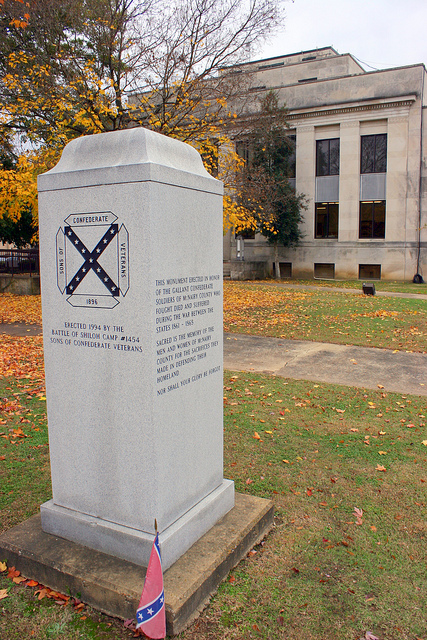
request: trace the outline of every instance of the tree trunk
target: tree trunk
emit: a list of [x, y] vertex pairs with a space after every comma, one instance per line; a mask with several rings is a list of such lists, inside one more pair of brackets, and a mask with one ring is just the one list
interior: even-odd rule
[[275, 278], [279, 280], [281, 279], [280, 266], [279, 258], [278, 253], [278, 247], [276, 243], [275, 246], [274, 254], [275, 274]]

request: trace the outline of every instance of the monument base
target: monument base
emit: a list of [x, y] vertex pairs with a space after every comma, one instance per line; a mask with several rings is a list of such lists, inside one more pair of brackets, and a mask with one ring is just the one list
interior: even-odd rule
[[[151, 534], [59, 506], [51, 500], [40, 506], [42, 528], [45, 532], [142, 566], [147, 566], [154, 538]], [[162, 566], [165, 571], [204, 534], [234, 506], [234, 482], [224, 479], [221, 485], [183, 515], [169, 527], [159, 533], [162, 556]]]
[[[0, 556], [10, 566], [15, 566], [24, 576], [34, 579], [56, 591], [76, 595], [84, 602], [105, 613], [124, 619], [134, 618], [141, 594], [146, 570], [135, 564], [46, 533], [42, 530], [40, 515], [36, 515], [0, 536]], [[195, 619], [231, 569], [266, 535], [273, 525], [274, 507], [272, 501], [248, 495], [235, 493], [235, 506], [164, 573], [164, 583], [166, 602], [167, 633], [173, 635], [182, 631]]]

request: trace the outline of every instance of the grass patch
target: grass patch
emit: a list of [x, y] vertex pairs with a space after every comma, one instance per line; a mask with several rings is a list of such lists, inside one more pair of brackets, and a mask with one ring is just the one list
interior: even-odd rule
[[[422, 442], [427, 439], [425, 398], [292, 380], [247, 373], [225, 373], [225, 477], [234, 479], [237, 490], [273, 499], [276, 507], [276, 524], [270, 535], [233, 571], [203, 614], [180, 638], [184, 640], [275, 638], [314, 640], [355, 640], [370, 631], [383, 640], [427, 639], [427, 587], [426, 583], [427, 501], [427, 448]], [[44, 391], [36, 381], [9, 379], [0, 380], [2, 411], [0, 464], [2, 524], [4, 530], [38, 511], [40, 503], [50, 498], [50, 483]], [[0, 589], [8, 589], [9, 596], [0, 601], [0, 636], [13, 640], [28, 637], [43, 640], [50, 638], [114, 640], [134, 636], [119, 622], [86, 608], [81, 612], [46, 599], [39, 602], [34, 589], [13, 583], [1, 574]]]
[[401, 293], [420, 294], [427, 295], [427, 283], [419, 284], [415, 284], [410, 281], [395, 281], [381, 280], [379, 281], [370, 279], [360, 280], [327, 280], [317, 279], [310, 280], [288, 279], [281, 282], [296, 285], [301, 285], [321, 287], [332, 288], [356, 289], [361, 293], [363, 282], [370, 282], [375, 284], [376, 291], [392, 292]]
[[427, 638], [426, 544], [427, 540], [426, 475], [427, 449], [422, 442], [426, 437], [425, 399], [417, 397], [280, 379], [256, 374], [240, 373], [225, 378], [225, 477], [233, 478], [238, 490], [274, 499], [276, 507], [276, 526], [264, 543], [232, 573], [198, 623], [198, 633], [191, 629], [180, 636], [184, 640], [199, 638], [277, 638], [313, 640], [356, 640], [370, 631], [383, 640]]
[[427, 352], [427, 307], [424, 300], [367, 296], [325, 290], [319, 291], [285, 288], [281, 288], [274, 285], [234, 282], [224, 282], [224, 330], [232, 332], [304, 340], [422, 352]]

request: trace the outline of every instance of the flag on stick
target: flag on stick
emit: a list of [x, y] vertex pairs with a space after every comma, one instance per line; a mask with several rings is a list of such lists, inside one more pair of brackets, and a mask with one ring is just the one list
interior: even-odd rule
[[157, 640], [165, 639], [166, 633], [166, 627], [165, 604], [159, 538], [158, 532], [156, 530], [156, 536], [152, 547], [141, 599], [137, 610], [136, 619], [137, 620], [136, 629], [141, 628], [145, 635], [149, 638]]

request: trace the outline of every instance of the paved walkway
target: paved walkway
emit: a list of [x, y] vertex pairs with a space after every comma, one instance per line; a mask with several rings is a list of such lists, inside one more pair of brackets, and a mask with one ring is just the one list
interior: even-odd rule
[[[338, 384], [363, 388], [376, 389], [381, 385], [389, 391], [427, 396], [427, 354], [400, 352], [384, 349], [339, 345], [325, 343], [268, 338], [238, 334], [224, 334], [224, 367], [231, 370], [262, 372], [290, 378]], [[349, 289], [311, 285], [294, 284], [290, 282], [273, 282], [268, 283], [284, 288], [343, 292], [364, 295], [362, 289]], [[394, 297], [427, 300], [427, 295], [418, 293], [404, 293], [384, 291], [377, 291], [376, 295], [382, 297]]]
[[[399, 352], [383, 349], [358, 347], [306, 341], [299, 341], [240, 334], [226, 334], [224, 336], [224, 367], [234, 371], [248, 371], [261, 372], [289, 378], [300, 379], [373, 389], [383, 386], [385, 390], [427, 396], [427, 354]], [[0, 334], [20, 336], [41, 335], [40, 325], [31, 325], [20, 323], [0, 324]]]
[[388, 391], [427, 396], [427, 354], [401, 352], [394, 352], [386, 349], [370, 348], [304, 341], [298, 341], [247, 335], [225, 333], [224, 338], [224, 367], [234, 371], [248, 371], [261, 372], [289, 378], [309, 380], [319, 382], [333, 383], [364, 388], [377, 389], [380, 384]]

